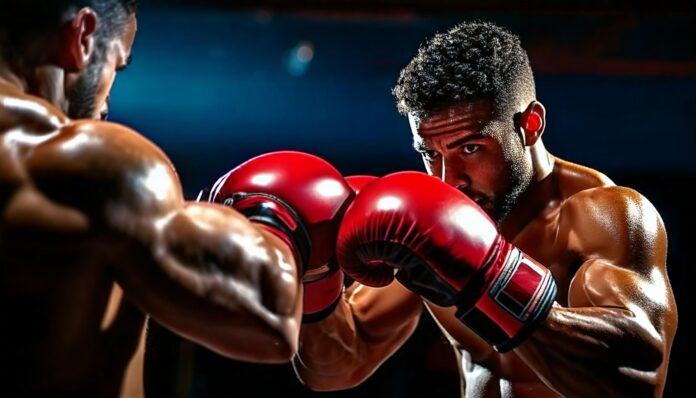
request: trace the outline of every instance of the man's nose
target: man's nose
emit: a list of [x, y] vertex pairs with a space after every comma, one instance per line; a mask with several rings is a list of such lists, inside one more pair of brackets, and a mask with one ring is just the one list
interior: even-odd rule
[[441, 174], [440, 176], [441, 180], [451, 186], [459, 188], [467, 188], [470, 184], [470, 179], [463, 170], [454, 163], [443, 156], [441, 167]]

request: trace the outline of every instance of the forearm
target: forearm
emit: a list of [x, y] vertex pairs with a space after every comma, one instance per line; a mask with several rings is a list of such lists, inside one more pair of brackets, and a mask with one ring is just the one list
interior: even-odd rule
[[331, 315], [319, 322], [302, 325], [298, 353], [292, 360], [298, 377], [309, 387], [318, 391], [326, 391], [343, 389], [351, 387], [360, 382], [351, 380], [354, 372], [361, 368], [360, 362], [368, 358], [361, 357], [366, 347], [361, 339], [349, 306], [343, 299]]
[[656, 396], [657, 372], [663, 358], [661, 339], [650, 323], [626, 310], [617, 308], [565, 308], [555, 304], [547, 317], [524, 343], [514, 350], [545, 382], [548, 386], [565, 396], [572, 397], [623, 397]]
[[[320, 322], [302, 325], [299, 350], [293, 361], [298, 377], [311, 389], [319, 391], [328, 391], [352, 388], [365, 380], [388, 358], [399, 348], [412, 333], [418, 323], [421, 306], [418, 296], [410, 297], [397, 305], [375, 302], [373, 306], [366, 302], [371, 300], [371, 292], [359, 292], [355, 294], [347, 293], [332, 314]], [[366, 290], [371, 289], [360, 286]]]

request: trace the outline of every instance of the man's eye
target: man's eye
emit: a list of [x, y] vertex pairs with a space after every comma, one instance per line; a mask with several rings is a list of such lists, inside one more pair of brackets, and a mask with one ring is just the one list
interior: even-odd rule
[[428, 161], [432, 161], [437, 158], [438, 154], [439, 155], [436, 151], [428, 150], [424, 150], [420, 152], [423, 158], [427, 160]]
[[479, 149], [479, 145], [471, 144], [467, 145], [464, 145], [462, 148], [462, 152], [466, 154], [472, 154], [478, 151]]

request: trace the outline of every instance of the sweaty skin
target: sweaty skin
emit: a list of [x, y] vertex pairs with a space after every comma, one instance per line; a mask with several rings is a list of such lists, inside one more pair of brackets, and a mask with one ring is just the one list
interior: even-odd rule
[[[121, 125], [93, 120], [71, 120], [64, 115], [60, 96], [52, 97], [53, 103], [28, 93], [22, 77], [11, 73], [6, 65], [0, 65], [0, 265], [1, 351], [10, 368], [0, 376], [3, 392], [13, 395], [117, 396], [129, 360], [137, 347], [146, 313], [183, 336], [231, 358], [261, 362], [287, 362], [296, 350], [301, 298], [294, 257], [289, 247], [278, 238], [251, 225], [241, 214], [227, 207], [210, 204], [185, 202], [176, 172], [163, 152], [139, 134]], [[120, 45], [106, 70], [124, 64], [134, 37], [135, 17], [116, 45]], [[115, 314], [105, 315], [114, 281], [125, 291]], [[98, 92], [95, 118], [104, 109], [114, 73], [110, 73]]]
[[[459, 362], [463, 397], [660, 397], [664, 388], [670, 350], [677, 324], [677, 312], [666, 271], [667, 238], [663, 222], [654, 207], [636, 191], [615, 185], [604, 175], [594, 170], [553, 157], [545, 149], [538, 135], [524, 132], [526, 140], [525, 157], [533, 171], [533, 181], [499, 227], [503, 235], [515, 245], [551, 270], [559, 289], [556, 301], [548, 316], [521, 346], [505, 354], [499, 353], [455, 318], [455, 308], [442, 308], [427, 302], [395, 282], [384, 288], [371, 288], [357, 284], [347, 291], [337, 310], [328, 318], [317, 324], [303, 325], [300, 334], [300, 350], [294, 361], [298, 376], [310, 387], [317, 390], [349, 389], [363, 381], [412, 334], [424, 303], [454, 348]], [[493, 209], [489, 200], [504, 189], [506, 173], [501, 145], [486, 130], [493, 122], [489, 107], [485, 103], [447, 108], [418, 123], [414, 131], [415, 146], [423, 151], [428, 172], [474, 197], [486, 211]]]

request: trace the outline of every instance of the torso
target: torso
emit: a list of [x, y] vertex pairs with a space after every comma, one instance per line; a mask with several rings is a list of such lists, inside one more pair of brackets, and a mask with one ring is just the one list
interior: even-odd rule
[[[100, 396], [117, 394], [123, 371], [135, 348], [144, 316], [124, 301], [120, 314], [113, 323], [102, 325], [114, 280], [107, 256], [118, 250], [94, 223], [89, 211], [84, 211], [80, 203], [70, 203], [69, 198], [79, 198], [82, 193], [78, 180], [70, 179], [76, 163], [55, 163], [36, 154], [59, 142], [68, 153], [79, 128], [48, 103], [0, 86], [0, 205], [3, 216], [0, 226], [0, 310], [4, 316], [0, 336], [4, 358], [10, 369], [0, 374], [0, 382], [5, 392], [23, 392]], [[73, 142], [75, 155], [80, 153], [80, 142]]]
[[[558, 397], [559, 395], [549, 389], [523, 361], [513, 351], [502, 354], [497, 352], [483, 340], [477, 336], [454, 317], [455, 308], [442, 308], [427, 302], [428, 308], [455, 349], [463, 379], [463, 396], [474, 398], [483, 397]], [[581, 263], [580, 256], [569, 252], [566, 237], [559, 233], [559, 216], [563, 202], [578, 191], [612, 184], [606, 177], [595, 171], [557, 159], [553, 173], [549, 176], [552, 189], [542, 210], [514, 236], [506, 236], [514, 245], [551, 270], [558, 287], [557, 303], [566, 306], [568, 302], [568, 289], [574, 275]]]

